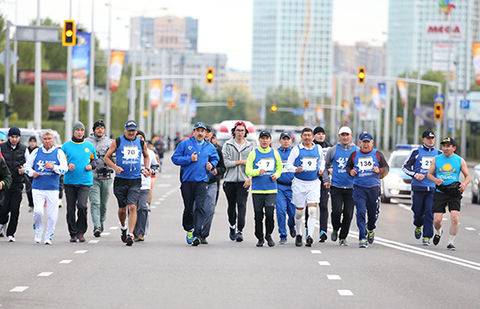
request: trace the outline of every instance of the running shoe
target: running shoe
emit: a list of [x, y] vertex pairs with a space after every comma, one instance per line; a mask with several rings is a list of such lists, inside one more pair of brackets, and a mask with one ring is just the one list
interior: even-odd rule
[[202, 237], [201, 239], [200, 237], [200, 243], [203, 245], [207, 245], [208, 243], [207, 239]]
[[191, 245], [194, 239], [193, 232], [193, 230], [189, 231], [186, 234], [186, 240], [187, 244]]
[[79, 233], [78, 235], [78, 239], [80, 243], [82, 243], [86, 241], [84, 237], [84, 234], [83, 233]]
[[452, 251], [456, 251], [456, 250], [455, 246], [451, 243], [449, 243], [447, 247], [448, 250]]
[[348, 244], [346, 240], [347, 239], [340, 239], [339, 241], [339, 245], [342, 246], [348, 246]]
[[430, 244], [430, 238], [428, 237], [423, 237], [422, 244], [425, 246], [429, 246]]
[[266, 235], [265, 237], [265, 241], [266, 240], [269, 247], [274, 247], [275, 245], [275, 243], [272, 238], [271, 235]]
[[34, 208], [32, 207], [34, 206], [29, 206], [29, 208], [28, 212], [31, 213], [32, 213]]
[[126, 239], [126, 246], [132, 246], [134, 241], [133, 240], [133, 235], [129, 234]]
[[8, 236], [8, 242], [15, 242], [15, 240], [14, 236]]
[[76, 236], [71, 236], [69, 242], [72, 243], [76, 243], [78, 239], [77, 238]]
[[99, 228], [95, 228], [93, 235], [97, 238], [101, 236], [101, 230]]
[[296, 232], [295, 228], [291, 228], [290, 231], [290, 236], [293, 238], [297, 237], [296, 236]]
[[237, 240], [236, 239], [236, 230], [235, 228], [231, 228], [230, 226], [229, 231], [229, 238], [233, 241]]
[[305, 246], [307, 247], [311, 247], [313, 243], [313, 238], [311, 236], [307, 236], [306, 241], [306, 242]]
[[263, 239], [259, 239], [256, 244], [256, 247], [263, 247], [264, 243], [264, 240]]
[[331, 240], [334, 242], [336, 242], [338, 237], [338, 232], [337, 230], [333, 230], [331, 234]]
[[359, 248], [368, 248], [368, 243], [366, 239], [363, 239], [359, 241]]
[[127, 237], [127, 229], [125, 228], [126, 229], [121, 228], [121, 238], [122, 242], [126, 243]]
[[319, 242], [323, 243], [324, 242], [328, 239], [327, 233], [325, 231], [321, 231], [320, 234], [320, 238]]
[[236, 241], [238, 242], [242, 242], [243, 240], [243, 236], [242, 231], [238, 231], [236, 234]]
[[50, 239], [46, 239], [44, 243], [46, 245], [52, 245], [52, 240]]
[[367, 229], [367, 239], [369, 244], [373, 244], [375, 236], [375, 232], [372, 230], [373, 231], [368, 231]]
[[190, 245], [195, 246], [199, 246], [200, 244], [200, 239], [196, 237], [194, 237], [192, 241], [192, 244]]
[[304, 244], [303, 243], [302, 235], [296, 235], [295, 245], [298, 247], [300, 247]]
[[281, 245], [285, 245], [287, 242], [287, 238], [280, 238], [279, 244]]
[[433, 243], [435, 246], [439, 244], [437, 243], [439, 243], [441, 238], [441, 235], [443, 232], [442, 230], [441, 234], [436, 234], [434, 235], [433, 239]]
[[420, 239], [422, 235], [422, 227], [416, 227], [414, 233], [416, 239]]

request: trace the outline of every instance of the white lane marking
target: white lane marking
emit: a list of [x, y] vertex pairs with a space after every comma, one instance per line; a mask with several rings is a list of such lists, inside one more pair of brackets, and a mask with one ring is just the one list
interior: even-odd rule
[[100, 241], [98, 240], [91, 240], [87, 243], [92, 244], [96, 244]]
[[19, 293], [23, 292], [29, 288], [28, 286], [18, 286], [14, 287], [14, 288], [9, 291], [11, 292], [15, 292]]
[[472, 227], [465, 227], [466, 230], [471, 231], [476, 231], [476, 229]]
[[53, 272], [42, 272], [38, 274], [37, 277], [47, 277], [53, 274]]
[[84, 254], [89, 251], [87, 250], [78, 250], [73, 253], [75, 254]]
[[109, 230], [116, 230], [120, 228], [117, 226], [113, 226], [109, 228], [111, 229]]
[[164, 201], [165, 201], [165, 198], [159, 198], [158, 201], [161, 201], [159, 202]]
[[159, 201], [155, 201], [154, 203], [155, 205], [159, 205], [162, 203]]
[[397, 206], [398, 206], [398, 207], [406, 210], [411, 211], [411, 207], [408, 206], [408, 205], [401, 203], [397, 203], [399, 204], [392, 204]]
[[328, 280], [341, 280], [341, 277], [338, 275], [327, 275]]
[[71, 260], [62, 260], [58, 263], [61, 264], [69, 264], [73, 261]]
[[330, 263], [327, 261], [318, 261], [318, 264], [321, 266], [330, 266]]
[[[463, 259], [453, 256], [433, 251], [415, 247], [413, 246], [390, 240], [379, 237], [375, 237], [375, 243], [387, 247], [419, 255], [458, 265], [461, 266], [480, 271], [480, 263]], [[358, 237], [358, 232], [350, 232], [350, 237]]]
[[352, 296], [354, 295], [352, 291], [350, 290], [337, 290], [338, 294], [341, 296]]
[[321, 251], [319, 250], [311, 250], [311, 253], [314, 254], [321, 254]]
[[156, 209], [158, 207], [154, 206], [151, 206], [152, 209]]
[[106, 236], [110, 235], [110, 232], [103, 232], [102, 231], [101, 236]]

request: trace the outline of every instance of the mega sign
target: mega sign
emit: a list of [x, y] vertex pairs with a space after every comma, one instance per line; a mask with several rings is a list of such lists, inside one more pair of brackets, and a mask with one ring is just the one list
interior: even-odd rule
[[427, 40], [434, 41], [459, 41], [463, 39], [463, 31], [461, 23], [446, 23], [444, 24], [426, 24], [426, 36]]

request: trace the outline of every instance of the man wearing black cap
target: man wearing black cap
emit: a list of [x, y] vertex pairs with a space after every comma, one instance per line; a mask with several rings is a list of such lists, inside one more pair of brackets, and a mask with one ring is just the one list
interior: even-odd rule
[[409, 157], [405, 162], [402, 169], [408, 176], [412, 177], [412, 210], [414, 215], [413, 222], [415, 229], [414, 234], [416, 239], [420, 239], [423, 236], [422, 244], [426, 246], [430, 245], [430, 240], [433, 236], [433, 200], [435, 188], [435, 183], [428, 179], [427, 175], [434, 157], [441, 153], [435, 146], [435, 134], [431, 129], [427, 129], [422, 133], [423, 145], [412, 151]]
[[97, 153], [96, 168], [94, 174], [94, 181], [90, 191], [91, 214], [93, 225], [93, 233], [95, 237], [100, 237], [100, 236], [104, 229], [104, 225], [110, 188], [112, 184], [112, 176], [113, 170], [106, 165], [104, 158], [111, 144], [111, 140], [105, 133], [105, 125], [103, 120], [97, 120], [93, 126], [93, 131], [87, 139], [89, 141], [94, 145]]
[[[319, 218], [320, 226], [320, 242], [325, 242], [327, 239], [328, 215], [328, 203], [330, 191], [328, 175], [327, 173], [323, 173], [318, 177], [321, 181], [321, 187], [319, 208], [320, 212]], [[325, 158], [328, 149], [333, 146], [327, 141], [326, 136], [327, 138], [326, 132], [323, 127], [318, 126], [314, 128], [314, 143], [322, 147], [323, 157]], [[306, 218], [308, 218], [308, 213], [306, 213]]]
[[219, 158], [215, 147], [209, 142], [205, 140], [207, 126], [201, 122], [197, 122], [194, 126], [194, 132], [192, 137], [179, 143], [173, 154], [171, 159], [174, 164], [181, 167], [180, 173], [181, 181], [181, 191], [184, 204], [184, 208], [182, 224], [186, 234], [186, 243], [197, 247], [201, 242], [203, 227], [208, 220], [205, 208], [205, 201], [207, 192], [208, 172], [212, 172], [218, 164]]
[[[132, 120], [127, 120], [124, 126], [125, 130], [123, 135], [115, 139], [111, 144], [104, 158], [106, 164], [115, 171], [114, 185], [114, 194], [117, 199], [119, 208], [118, 215], [121, 226], [121, 240], [128, 246], [132, 246], [134, 241], [134, 231], [137, 219], [137, 207], [141, 191], [141, 175], [148, 177], [151, 173], [149, 168], [150, 162], [146, 144], [137, 137], [137, 126], [136, 122]], [[116, 156], [116, 162], [112, 162], [112, 156], [114, 152]], [[142, 168], [141, 156], [143, 156], [145, 168]], [[128, 227], [126, 226], [127, 216], [128, 209]]]
[[21, 133], [19, 129], [15, 127], [11, 127], [8, 132], [8, 140], [0, 146], [1, 152], [4, 158], [12, 176], [12, 183], [8, 190], [5, 193], [3, 205], [0, 204], [0, 234], [2, 234], [3, 228], [8, 223], [8, 227], [6, 230], [6, 236], [10, 242], [15, 242], [15, 237], [14, 236], [17, 228], [20, 209], [20, 205], [22, 200], [22, 192], [25, 179], [25, 172], [24, 165], [26, 162], [26, 146], [21, 143], [20, 140]]
[[[442, 226], [442, 221], [447, 205], [449, 210], [451, 222], [447, 249], [452, 251], [456, 250], [454, 243], [458, 230], [462, 195], [471, 180], [467, 165], [464, 159], [459, 156], [455, 153], [457, 145], [454, 139], [450, 137], [446, 137], [441, 142], [441, 149], [443, 153], [436, 156], [432, 161], [427, 175], [428, 179], [434, 182], [436, 186], [433, 203], [434, 223], [435, 232], [434, 233], [433, 244], [437, 246], [443, 233]], [[459, 181], [461, 172], [464, 176], [463, 182]]]
[[[361, 141], [360, 148], [351, 154], [347, 163], [347, 172], [354, 178], [353, 183], [353, 198], [356, 208], [356, 219], [359, 232], [359, 248], [366, 248], [374, 242], [376, 223], [379, 211], [379, 199], [381, 187], [381, 179], [388, 175], [389, 167], [382, 152], [374, 148], [373, 136], [367, 132], [360, 133], [359, 140]], [[366, 218], [368, 214], [368, 222]]]

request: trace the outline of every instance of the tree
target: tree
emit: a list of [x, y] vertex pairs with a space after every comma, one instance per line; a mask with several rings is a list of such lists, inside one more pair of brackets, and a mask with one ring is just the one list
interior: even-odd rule
[[266, 124], [300, 125], [304, 124], [304, 120], [302, 116], [296, 116], [289, 112], [279, 111], [271, 112], [271, 106], [274, 105], [280, 108], [284, 107], [291, 108], [298, 108], [303, 107], [303, 101], [300, 97], [298, 93], [295, 89], [278, 87], [277, 89], [269, 90], [266, 96], [266, 108], [267, 106]]

